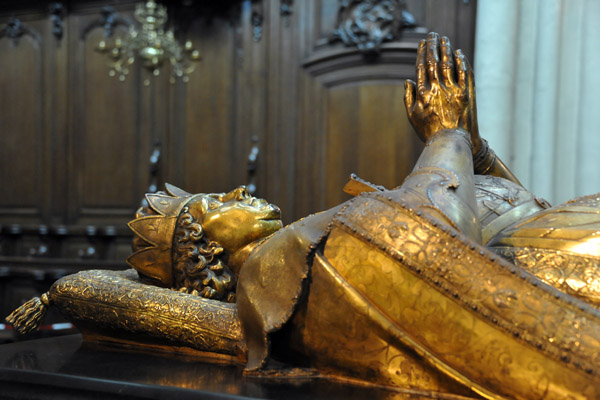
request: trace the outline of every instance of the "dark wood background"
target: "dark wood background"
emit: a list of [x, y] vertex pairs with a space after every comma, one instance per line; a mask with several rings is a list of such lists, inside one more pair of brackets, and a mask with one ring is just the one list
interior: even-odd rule
[[[342, 202], [349, 197], [341, 191], [350, 173], [390, 188], [399, 185], [412, 167], [421, 148], [407, 120], [403, 104], [404, 80], [413, 76], [417, 41], [430, 29], [447, 35], [472, 58], [476, 7], [475, 0], [407, 0], [407, 9], [415, 17], [418, 27], [403, 32], [397, 40], [384, 44], [378, 57], [365, 57], [357, 48], [329, 40], [336, 25], [339, 0], [219, 1], [168, 2], [180, 39], [191, 39], [203, 58], [187, 83], [170, 84], [168, 74], [152, 77], [137, 65], [125, 82], [109, 76], [105, 57], [93, 49], [105, 34], [100, 18], [103, 6], [111, 6], [121, 15], [131, 17], [135, 2], [66, 1], [56, 26], [49, 11], [50, 2], [0, 2], [0, 77], [0, 179], [3, 189], [0, 198], [0, 312], [4, 314], [59, 276], [87, 267], [123, 268], [131, 237], [126, 226], [148, 188], [170, 182], [190, 192], [222, 192], [243, 184], [254, 184], [256, 194], [282, 207], [285, 223]], [[10, 37], [5, 28], [16, 17], [25, 28], [18, 37]], [[258, 154], [256, 162], [249, 166], [248, 157], [255, 145]], [[117, 27], [115, 35], [123, 34], [124, 27]], [[52, 29], [62, 27], [60, 35]]]

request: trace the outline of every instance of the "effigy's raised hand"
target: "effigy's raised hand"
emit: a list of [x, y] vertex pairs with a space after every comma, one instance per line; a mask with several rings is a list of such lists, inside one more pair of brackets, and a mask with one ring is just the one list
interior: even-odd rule
[[440, 38], [437, 33], [429, 33], [427, 39], [421, 41], [418, 48], [416, 65], [417, 77], [417, 83], [410, 80], [405, 81], [405, 103], [409, 120], [422, 140], [428, 142], [438, 131], [446, 129], [463, 129], [471, 134], [472, 127], [476, 127], [474, 104], [470, 104], [470, 92], [474, 93], [474, 85], [468, 64], [461, 50], [453, 52], [449, 39], [445, 37]]
[[484, 146], [483, 140], [480, 136], [479, 131], [477, 115], [475, 81], [472, 68], [467, 58], [462, 53], [462, 51], [458, 50], [463, 63], [467, 70], [467, 78], [468, 100], [469, 103], [468, 107], [465, 111], [464, 119], [466, 122], [466, 130], [469, 132], [473, 148], [473, 153], [474, 157], [481, 156], [480, 152]]

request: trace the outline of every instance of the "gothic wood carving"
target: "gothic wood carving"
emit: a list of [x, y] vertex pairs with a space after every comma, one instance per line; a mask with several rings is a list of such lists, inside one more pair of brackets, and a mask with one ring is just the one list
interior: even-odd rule
[[264, 12], [262, 3], [253, 4], [251, 17], [252, 31], [252, 35], [254, 42], [260, 42], [263, 34]]
[[260, 150], [258, 145], [259, 137], [255, 134], [252, 138], [252, 146], [250, 151], [248, 155], [248, 161], [247, 165], [248, 179], [247, 188], [248, 192], [252, 195], [256, 193], [257, 189], [256, 177], [257, 167]]
[[8, 22], [5, 28], [0, 31], [0, 38], [5, 37], [11, 40], [14, 45], [17, 46], [21, 37], [27, 34], [34, 38], [39, 44], [41, 41], [41, 36], [37, 32], [23, 24], [21, 20], [17, 18], [12, 17]]
[[405, 0], [340, 0], [340, 6], [338, 12], [337, 26], [333, 33], [332, 41], [341, 41], [347, 46], [354, 46], [364, 53], [377, 53], [383, 42], [397, 40], [402, 29], [416, 26], [414, 17], [406, 9]]
[[[149, 158], [149, 178], [150, 176], [149, 185], [147, 191], [149, 193], [154, 193], [158, 190], [159, 182], [160, 169], [161, 153], [161, 142], [157, 139], [154, 143], [151, 154]], [[143, 198], [140, 206], [148, 207], [147, 199]]]
[[49, 7], [49, 11], [51, 16], [52, 26], [52, 33], [58, 40], [62, 39], [64, 31], [64, 24], [63, 22], [65, 11], [63, 4], [59, 2], [55, 2], [57, 3], [52, 3]]
[[290, 20], [290, 18], [293, 13], [293, 5], [294, 1], [292, 0], [281, 0], [280, 8], [280, 12], [286, 26], [289, 26]]
[[82, 38], [86, 37], [89, 32], [96, 27], [100, 26], [104, 28], [104, 36], [108, 38], [112, 36], [116, 27], [121, 26], [127, 28], [134, 24], [131, 20], [118, 14], [116, 10], [111, 7], [107, 6], [102, 9], [102, 16], [93, 22], [84, 30], [82, 34]]

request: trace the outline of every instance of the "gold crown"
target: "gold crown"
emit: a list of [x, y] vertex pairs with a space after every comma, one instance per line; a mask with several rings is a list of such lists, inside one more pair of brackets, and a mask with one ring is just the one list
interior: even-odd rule
[[165, 183], [166, 193], [145, 194], [149, 209], [138, 211], [138, 217], [127, 224], [131, 230], [143, 241], [143, 245], [127, 258], [126, 263], [143, 275], [158, 281], [166, 287], [170, 287], [173, 281], [172, 266], [172, 243], [178, 217], [185, 206], [193, 199], [202, 195], [193, 195], [167, 183]]

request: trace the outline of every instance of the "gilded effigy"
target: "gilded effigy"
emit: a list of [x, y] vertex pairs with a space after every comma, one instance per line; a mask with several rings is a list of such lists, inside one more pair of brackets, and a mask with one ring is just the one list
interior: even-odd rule
[[452, 50], [449, 39], [432, 34], [418, 46], [416, 82], [407, 81], [405, 102], [409, 119], [426, 145], [414, 169], [401, 186], [391, 191], [354, 179], [347, 190], [357, 196], [346, 203], [282, 227], [278, 207], [250, 196], [242, 186], [228, 193], [194, 195], [167, 184], [166, 191], [147, 195], [148, 207], [140, 209], [130, 225], [136, 236], [128, 263], [137, 271], [86, 271], [58, 280], [48, 293], [15, 311], [8, 319], [19, 331], [34, 329], [47, 306], [54, 304], [90, 338], [191, 352], [218, 361], [243, 363], [247, 375], [345, 379], [359, 384], [390, 388], [390, 394], [403, 391], [439, 398], [600, 399], [600, 281], [597, 274], [600, 196], [587, 196], [555, 207], [527, 192], [478, 134], [473, 73], [461, 52]]

